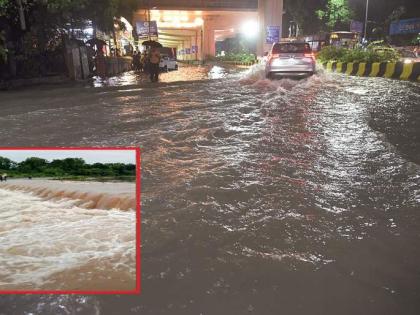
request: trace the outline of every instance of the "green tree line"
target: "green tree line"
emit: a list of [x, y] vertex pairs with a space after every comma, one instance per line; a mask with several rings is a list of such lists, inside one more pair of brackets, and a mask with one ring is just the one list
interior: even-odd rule
[[48, 160], [36, 157], [30, 157], [19, 163], [5, 157], [0, 157], [0, 173], [6, 173], [11, 177], [62, 177], [66, 178], [79, 177], [79, 179], [90, 177], [107, 177], [119, 179], [134, 179], [136, 174], [136, 167], [134, 164], [114, 163], [98, 163], [88, 164], [81, 158], [74, 158], [56, 159], [49, 162]]

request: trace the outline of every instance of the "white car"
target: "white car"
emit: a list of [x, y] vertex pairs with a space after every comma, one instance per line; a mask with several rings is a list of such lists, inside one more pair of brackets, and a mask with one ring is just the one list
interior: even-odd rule
[[312, 51], [309, 44], [305, 42], [281, 42], [273, 44], [273, 45], [267, 59], [265, 72], [267, 78], [273, 78], [276, 76], [309, 76], [315, 73], [316, 65], [315, 56]]
[[162, 56], [159, 66], [161, 70], [167, 72], [165, 71], [174, 70], [178, 70], [178, 65], [176, 60], [175, 59], [168, 56]]

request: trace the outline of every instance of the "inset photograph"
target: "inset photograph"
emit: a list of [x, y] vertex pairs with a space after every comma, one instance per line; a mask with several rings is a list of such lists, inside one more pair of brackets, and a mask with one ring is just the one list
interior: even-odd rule
[[73, 293], [139, 293], [139, 241], [140, 189], [139, 185], [140, 151], [135, 148], [50, 148], [28, 149], [0, 148], [0, 293]]

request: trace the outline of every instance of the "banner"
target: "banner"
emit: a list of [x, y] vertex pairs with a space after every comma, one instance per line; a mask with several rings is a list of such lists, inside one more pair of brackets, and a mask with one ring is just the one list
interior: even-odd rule
[[191, 53], [195, 54], [193, 53], [198, 53], [198, 46], [196, 45], [192, 45], [191, 52]]
[[267, 26], [266, 31], [266, 43], [268, 44], [272, 44], [280, 41], [280, 31], [281, 27], [279, 26]]
[[404, 34], [419, 33], [420, 33], [420, 18], [414, 18], [412, 19], [406, 19], [392, 22], [390, 26], [390, 35]]
[[149, 31], [150, 33], [150, 37], [158, 37], [157, 21], [140, 21], [136, 23], [136, 27], [137, 33], [139, 38], [148, 38], [149, 36]]
[[360, 22], [361, 21], [352, 20], [350, 23], [350, 32], [356, 32], [362, 34], [364, 29], [364, 23]]

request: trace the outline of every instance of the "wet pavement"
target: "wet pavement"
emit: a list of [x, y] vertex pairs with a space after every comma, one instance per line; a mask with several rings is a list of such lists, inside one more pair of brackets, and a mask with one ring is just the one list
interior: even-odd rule
[[107, 81], [95, 80], [91, 86], [34, 89], [2, 93], [0, 103], [0, 143], [4, 146], [141, 146], [142, 152], [142, 296], [1, 296], [0, 314], [420, 314], [420, 84], [377, 78], [361, 78], [321, 72], [308, 79], [268, 81], [257, 66], [249, 71], [209, 67], [183, 67], [179, 73], [163, 74], [161, 83], [152, 86], [143, 76], [130, 73]]

